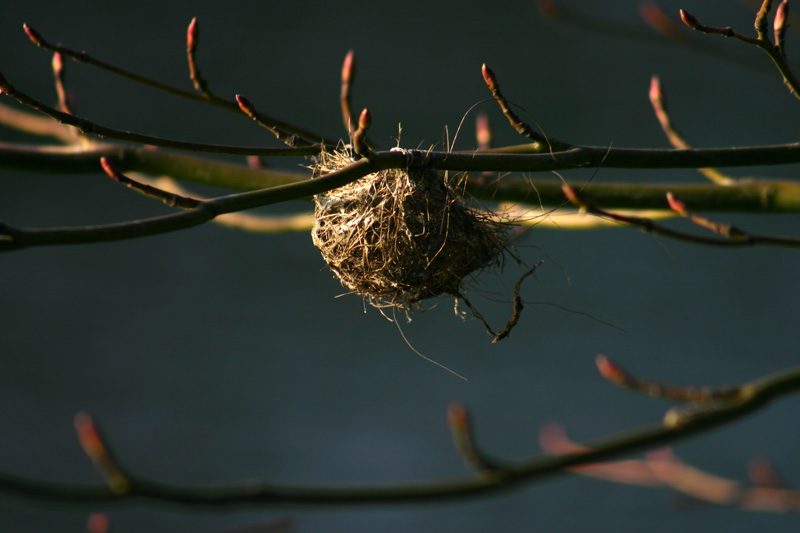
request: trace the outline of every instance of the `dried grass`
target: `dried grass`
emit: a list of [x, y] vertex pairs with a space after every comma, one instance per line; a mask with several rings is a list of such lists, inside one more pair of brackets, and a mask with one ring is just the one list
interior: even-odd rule
[[[311, 238], [326, 262], [344, 286], [376, 307], [398, 307], [408, 310], [423, 300], [445, 294], [460, 297], [465, 278], [476, 271], [502, 264], [507, 239], [504, 225], [495, 219], [490, 211], [469, 204], [446, 183], [445, 177], [426, 165], [416, 165], [403, 169], [390, 169], [369, 175], [343, 187], [315, 196], [315, 221]], [[324, 152], [315, 159], [314, 176], [319, 177], [339, 169], [353, 162], [349, 152], [345, 149], [330, 153]]]

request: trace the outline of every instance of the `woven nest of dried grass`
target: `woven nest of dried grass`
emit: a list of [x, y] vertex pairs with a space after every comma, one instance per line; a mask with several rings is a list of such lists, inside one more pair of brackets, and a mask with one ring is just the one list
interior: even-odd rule
[[[407, 310], [418, 305], [421, 300], [447, 294], [460, 297], [465, 277], [488, 267], [501, 265], [507, 241], [506, 225], [497, 221], [490, 211], [467, 203], [447, 182], [443, 175], [424, 165], [415, 165], [404, 169], [390, 169], [369, 175], [345, 186], [316, 196], [315, 222], [312, 232], [313, 243], [320, 251], [325, 261], [344, 286], [376, 307], [399, 307]], [[344, 149], [330, 153], [324, 152], [315, 159], [314, 176], [318, 178], [354, 162], [350, 152]]]

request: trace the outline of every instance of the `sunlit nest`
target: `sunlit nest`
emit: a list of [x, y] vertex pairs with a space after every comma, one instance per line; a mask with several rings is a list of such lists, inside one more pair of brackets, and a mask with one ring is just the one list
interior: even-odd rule
[[[320, 251], [325, 261], [344, 286], [378, 308], [395, 307], [407, 310], [419, 306], [420, 301], [442, 295], [461, 297], [466, 277], [484, 269], [502, 266], [508, 238], [508, 224], [498, 221], [494, 213], [480, 206], [468, 204], [451, 186], [455, 182], [424, 164], [424, 152], [407, 152], [410, 162], [416, 155], [420, 162], [403, 169], [390, 169], [371, 174], [347, 185], [316, 196], [315, 223], [312, 232], [313, 243]], [[314, 177], [320, 177], [349, 165], [354, 161], [351, 150], [345, 149], [321, 153], [315, 160]]]

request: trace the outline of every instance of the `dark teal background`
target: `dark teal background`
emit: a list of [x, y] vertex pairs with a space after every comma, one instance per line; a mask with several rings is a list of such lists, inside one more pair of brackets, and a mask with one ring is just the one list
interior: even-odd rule
[[[445, 427], [446, 406], [461, 400], [474, 412], [480, 444], [495, 454], [514, 458], [538, 453], [537, 428], [550, 421], [563, 422], [576, 439], [588, 439], [659, 419], [669, 404], [617, 389], [598, 377], [592, 359], [602, 351], [639, 374], [677, 383], [713, 385], [744, 381], [797, 363], [800, 254], [788, 249], [715, 250], [648, 236], [632, 229], [579, 232], [531, 230], [516, 244], [526, 262], [546, 261], [523, 289], [527, 307], [510, 338], [494, 346], [478, 321], [460, 322], [447, 299], [401, 327], [415, 348], [469, 378], [465, 383], [415, 355], [392, 324], [345, 292], [326, 268], [307, 233], [263, 236], [208, 225], [174, 234], [111, 244], [33, 249], [0, 256], [0, 470], [70, 483], [100, 480], [73, 437], [72, 418], [82, 408], [97, 416], [126, 466], [157, 480], [189, 484], [258, 478], [287, 483], [374, 482], [455, 476], [465, 473]], [[469, 107], [489, 96], [479, 72], [484, 61], [497, 73], [506, 95], [527, 110], [548, 134], [575, 143], [629, 147], [667, 147], [646, 98], [651, 74], [661, 75], [677, 125], [697, 147], [796, 142], [800, 107], [770, 68], [754, 72], [673, 43], [610, 37], [555, 24], [540, 15], [532, 2], [188, 2], [28, 2], [0, 3], [0, 69], [15, 85], [46, 101], [54, 101], [48, 53], [31, 45], [21, 29], [25, 21], [49, 38], [162, 80], [190, 88], [185, 60], [185, 28], [195, 15], [201, 26], [200, 66], [214, 91], [248, 96], [261, 110], [331, 136], [341, 135], [338, 74], [346, 51], [356, 49], [358, 68], [353, 105], [372, 111], [374, 140], [392, 147], [401, 122], [403, 147], [441, 145], [446, 124], [452, 134]], [[796, 531], [798, 518], [706, 506], [677, 508], [668, 490], [622, 486], [567, 475], [488, 498], [434, 505], [208, 511], [137, 503], [108, 509], [113, 531], [216, 531], [291, 515], [297, 531], [678, 531]], [[271, 137], [245, 117], [177, 99], [78, 64], [66, 64], [77, 112], [104, 125], [180, 139], [229, 144], [273, 144]], [[102, 176], [60, 176], [1, 171], [0, 221], [23, 227], [103, 223], [149, 216], [165, 210]], [[798, 398], [789, 398], [746, 420], [674, 447], [682, 458], [715, 474], [745, 481], [747, 460], [766, 454], [789, 479], [800, 480]], [[89, 511], [0, 496], [0, 531], [83, 531]], [[730, 25], [749, 33], [755, 10], [736, 2], [687, 0], [660, 2], [671, 14], [683, 7], [708, 24]], [[513, 268], [481, 279], [473, 300], [496, 325], [507, 319], [509, 305], [493, 303], [494, 293], [510, 294], [519, 272]], [[694, 171], [600, 171], [563, 174], [572, 179], [703, 182]], [[750, 231], [800, 236], [800, 224], [794, 216], [717, 215]], [[643, 27], [634, 1], [604, 2], [563, 2], [575, 9]], [[497, 145], [521, 142], [494, 106], [486, 103]], [[796, 167], [731, 169], [735, 176], [795, 177]], [[469, 116], [455, 148], [474, 146], [474, 116]], [[744, 45], [709, 35], [714, 44], [748, 55]], [[626, 333], [551, 305], [577, 310], [624, 329]], [[294, 169], [307, 162], [288, 158], [273, 164]], [[308, 209], [298, 201], [267, 212]], [[3, 129], [5, 141], [32, 140]], [[800, 48], [796, 34], [790, 34], [789, 53]], [[753, 53], [756, 63], [768, 68], [769, 59]]]

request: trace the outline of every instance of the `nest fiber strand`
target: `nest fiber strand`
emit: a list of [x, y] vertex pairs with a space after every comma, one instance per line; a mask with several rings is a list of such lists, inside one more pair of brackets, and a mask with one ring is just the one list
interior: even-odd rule
[[[399, 307], [408, 309], [423, 300], [444, 294], [459, 295], [464, 278], [474, 272], [501, 262], [506, 241], [502, 224], [491, 218], [491, 213], [468, 205], [448, 185], [443, 176], [428, 166], [414, 166], [403, 169], [390, 169], [371, 174], [352, 183], [316, 196], [315, 222], [312, 232], [312, 241], [343, 285], [377, 307]], [[331, 153], [323, 152], [315, 161], [314, 177], [320, 177], [354, 162], [348, 151], [343, 150]]]

